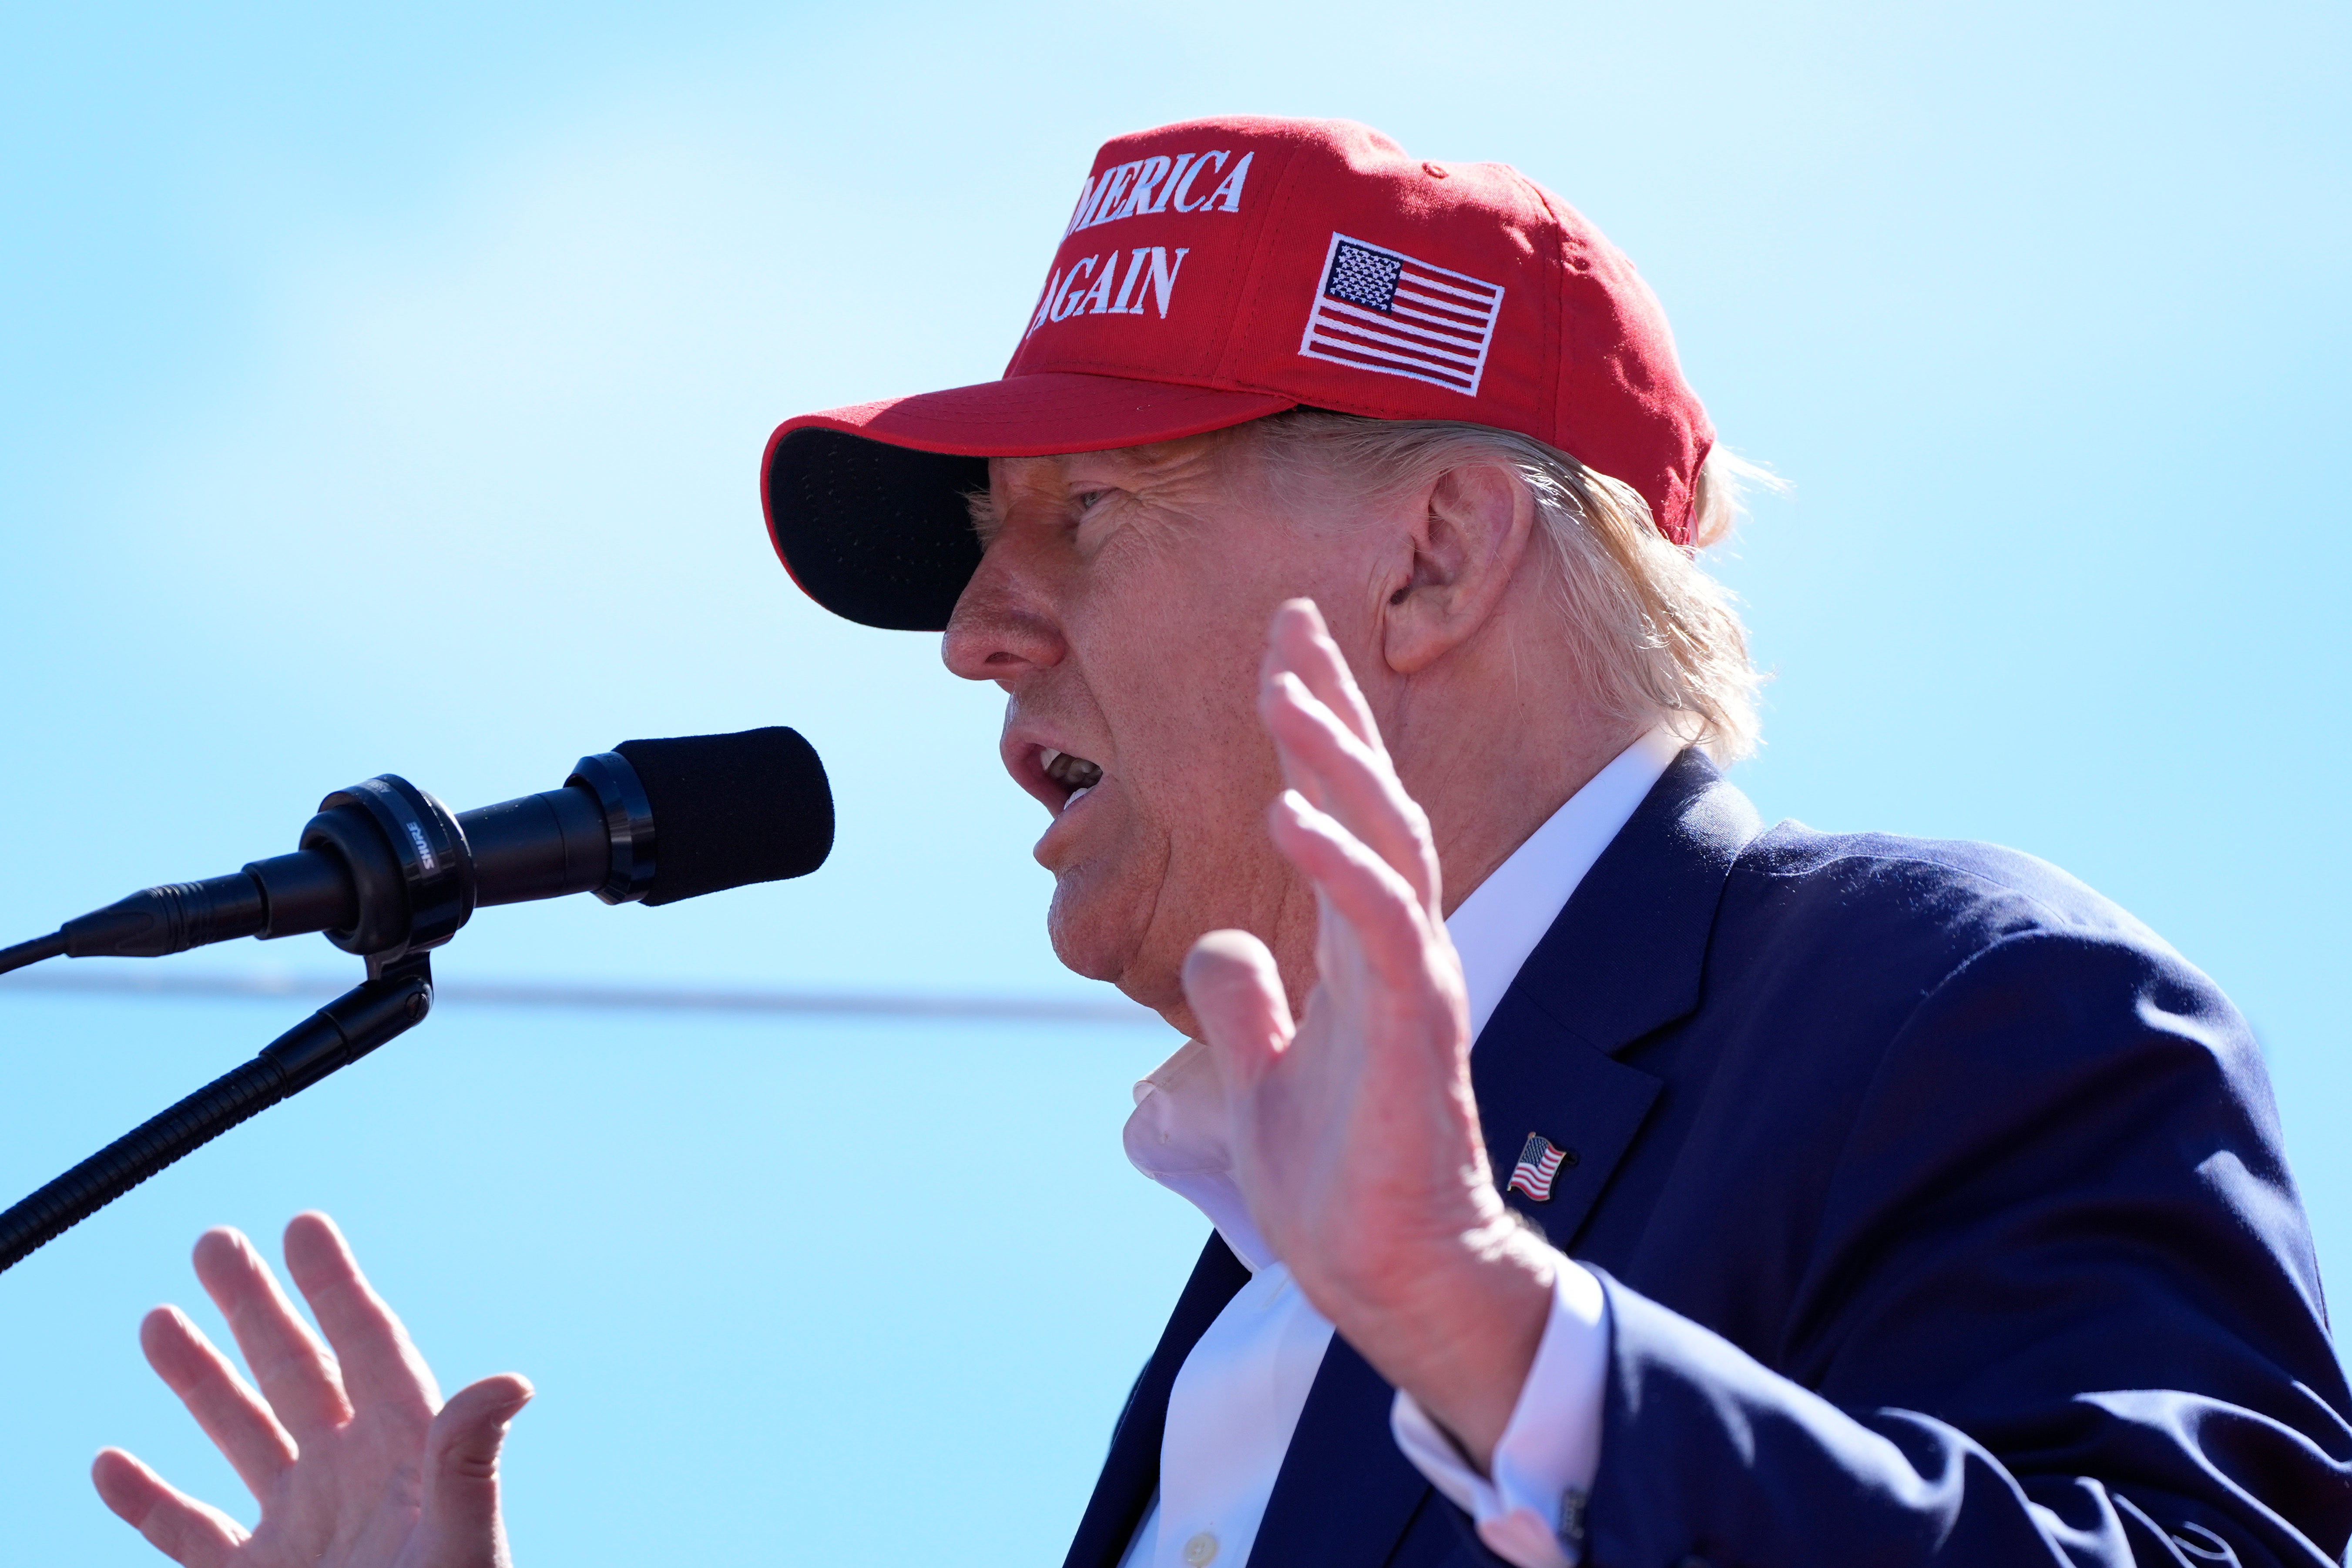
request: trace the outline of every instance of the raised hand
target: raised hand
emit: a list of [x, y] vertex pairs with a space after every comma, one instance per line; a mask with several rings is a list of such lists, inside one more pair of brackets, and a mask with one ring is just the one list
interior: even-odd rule
[[1295, 1026], [1272, 953], [1252, 934], [1225, 930], [1205, 936], [1186, 960], [1184, 988], [1227, 1084], [1235, 1174], [1259, 1229], [1318, 1310], [1391, 1381], [1410, 1391], [1482, 1465], [1506, 1424], [1542, 1333], [1556, 1255], [1514, 1221], [1496, 1193], [1483, 1145], [1468, 1068], [1469, 1037], [1460, 964], [1443, 924], [1439, 866], [1426, 816], [1404, 791], [1357, 685], [1312, 602], [1293, 600], [1276, 612], [1262, 672], [1260, 711], [1276, 746], [1288, 788], [1268, 813], [1275, 842], [1318, 890], [1317, 979]]
[[397, 1319], [364, 1280], [341, 1236], [326, 1215], [307, 1212], [287, 1227], [286, 1265], [327, 1337], [322, 1346], [299, 1317], [251, 1242], [232, 1228], [213, 1229], [198, 1239], [194, 1260], [202, 1285], [226, 1318], [260, 1390], [258, 1395], [176, 1307], [158, 1307], [143, 1321], [140, 1338], [148, 1360], [231, 1464], [261, 1507], [259, 1524], [250, 1534], [224, 1512], [174, 1490], [132, 1455], [109, 1448], [96, 1458], [92, 1477], [106, 1505], [185, 1568], [505, 1568], [510, 1562], [499, 1508], [497, 1461], [508, 1425], [533, 1393], [524, 1378], [504, 1374], [473, 1384], [443, 1405], [431, 1374]]

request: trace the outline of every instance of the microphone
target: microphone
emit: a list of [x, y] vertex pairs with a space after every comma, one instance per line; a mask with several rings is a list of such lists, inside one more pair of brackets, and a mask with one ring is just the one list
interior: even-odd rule
[[0, 972], [49, 956], [158, 956], [248, 936], [266, 939], [321, 931], [338, 948], [380, 960], [442, 945], [480, 907], [590, 892], [604, 902], [659, 905], [751, 883], [799, 877], [818, 868], [833, 845], [834, 812], [828, 780], [814, 748], [793, 728], [773, 727], [727, 735], [633, 740], [580, 760], [562, 788], [458, 813], [396, 775], [385, 774], [329, 795], [301, 833], [297, 852], [251, 862], [232, 875], [150, 888], [66, 924], [55, 935], [0, 951]]

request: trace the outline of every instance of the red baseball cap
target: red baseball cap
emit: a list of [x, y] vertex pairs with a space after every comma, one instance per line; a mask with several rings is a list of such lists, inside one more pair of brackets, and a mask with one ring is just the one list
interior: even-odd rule
[[1714, 438], [1701, 404], [1682, 378], [1663, 310], [1631, 263], [1572, 208], [1505, 164], [1421, 162], [1370, 128], [1347, 121], [1238, 117], [1190, 121], [1115, 138], [1098, 152], [1013, 357], [999, 381], [801, 415], [776, 430], [762, 462], [765, 516], [778, 554], [801, 588], [835, 613], [878, 628], [940, 631], [981, 557], [963, 497], [987, 485], [985, 459], [1100, 450], [1197, 435], [1302, 405], [1383, 419], [1461, 421], [1530, 434], [1640, 492], [1666, 538], [1689, 542], [1695, 478]]

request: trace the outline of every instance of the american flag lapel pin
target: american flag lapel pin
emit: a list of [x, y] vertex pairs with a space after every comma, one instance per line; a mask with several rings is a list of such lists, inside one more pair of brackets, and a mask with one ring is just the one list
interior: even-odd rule
[[1543, 1202], [1550, 1199], [1553, 1178], [1566, 1158], [1568, 1152], [1538, 1134], [1530, 1133], [1507, 1185], [1507, 1189], [1522, 1192], [1534, 1201]]

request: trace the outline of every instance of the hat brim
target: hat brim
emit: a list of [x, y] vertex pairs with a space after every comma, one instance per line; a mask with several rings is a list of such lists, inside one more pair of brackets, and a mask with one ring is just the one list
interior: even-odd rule
[[1045, 372], [806, 414], [786, 422], [772, 436], [762, 465], [762, 496], [768, 528], [777, 554], [798, 586], [826, 609], [862, 624], [893, 630], [941, 631], [981, 558], [965, 497], [986, 486], [989, 457], [1044, 456], [1145, 444], [1228, 428], [1296, 406], [1295, 397], [1071, 372]]

